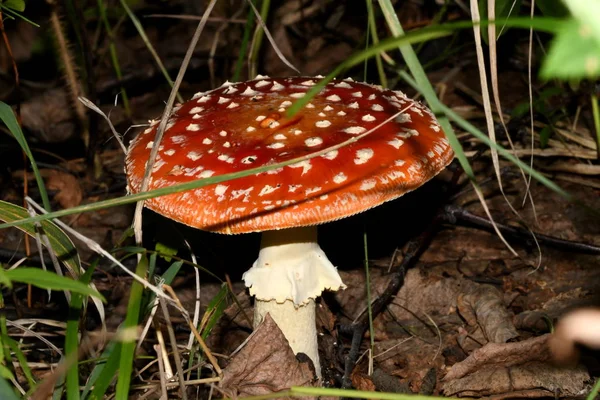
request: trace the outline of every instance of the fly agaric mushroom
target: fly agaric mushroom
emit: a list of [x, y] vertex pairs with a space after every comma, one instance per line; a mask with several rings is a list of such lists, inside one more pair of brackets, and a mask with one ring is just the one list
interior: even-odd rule
[[[436, 119], [426, 107], [406, 97], [404, 93], [346, 79], [332, 81], [295, 116], [286, 118], [286, 109], [305, 94], [320, 78], [297, 77], [280, 79], [259, 76], [254, 80], [238, 83], [226, 83], [220, 88], [193, 96], [191, 100], [176, 107], [168, 122], [152, 171], [149, 189], [155, 189], [209, 177], [282, 162], [328, 148], [376, 128], [373, 132], [348, 145], [285, 167], [213, 185], [147, 200], [145, 205], [156, 212], [187, 225], [209, 231], [228, 234], [263, 232], [259, 257], [242, 278], [255, 299], [254, 328], [268, 312], [281, 329], [295, 353], [303, 352], [311, 358], [320, 377], [315, 321], [315, 300], [325, 289], [336, 290], [345, 287], [339, 275], [317, 243], [316, 225], [353, 215], [394, 199], [422, 185], [450, 163], [453, 153]], [[131, 143], [126, 160], [129, 192], [139, 192], [158, 124], [154, 122]]]

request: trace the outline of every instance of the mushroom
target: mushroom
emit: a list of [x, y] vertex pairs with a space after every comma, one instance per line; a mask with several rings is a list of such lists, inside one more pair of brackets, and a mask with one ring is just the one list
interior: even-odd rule
[[[145, 206], [181, 223], [208, 231], [229, 234], [263, 232], [258, 259], [243, 276], [246, 285], [255, 297], [254, 328], [268, 312], [284, 333], [293, 351], [305, 353], [313, 360], [319, 378], [320, 370], [315, 322], [315, 299], [326, 289], [334, 291], [345, 287], [337, 271], [317, 243], [317, 225], [356, 214], [396, 198], [421, 186], [450, 163], [453, 153], [443, 132], [430, 110], [402, 93], [348, 79], [331, 81], [294, 117], [286, 117], [287, 108], [304, 95], [322, 77], [298, 77], [278, 79], [260, 76], [254, 80], [237, 83], [226, 83], [218, 89], [194, 95], [190, 101], [176, 107], [168, 122], [152, 171], [149, 190], [285, 161], [328, 148], [373, 129], [371, 133], [348, 145], [284, 167], [221, 183], [147, 200]], [[126, 160], [129, 192], [139, 192], [158, 123], [155, 121], [130, 144]]]

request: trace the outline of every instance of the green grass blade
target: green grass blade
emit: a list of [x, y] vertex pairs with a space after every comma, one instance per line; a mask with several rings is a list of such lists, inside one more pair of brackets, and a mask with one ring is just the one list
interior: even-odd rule
[[35, 160], [24, 135], [17, 121], [14, 113], [11, 107], [5, 103], [0, 101], [0, 120], [2, 120], [27, 156], [30, 162], [38, 187], [44, 208], [48, 211], [51, 211], [50, 203], [46, 189]]
[[[122, 341], [122, 345], [118, 375], [116, 389], [115, 399], [120, 400], [127, 400], [129, 395], [136, 344], [136, 340], [130, 337], [126, 334]], [[134, 281], [131, 288], [126, 317], [121, 329], [127, 331], [136, 331], [138, 325], [142, 299], [143, 289], [142, 285]], [[143, 278], [148, 268], [148, 261], [146, 257], [142, 257], [136, 268], [136, 274]]]
[[[66, 382], [66, 390], [67, 400], [80, 400], [78, 359], [79, 347], [79, 334], [80, 316], [85, 297], [80, 294], [76, 293], [72, 295], [65, 337], [65, 357], [67, 362], [71, 363], [67, 371]], [[96, 262], [80, 277], [80, 282], [87, 286], [91, 280], [92, 274], [95, 269]]]
[[234, 73], [232, 77], [232, 82], [238, 82], [241, 76], [241, 72], [246, 58], [246, 53], [248, 49], [248, 45], [254, 24], [254, 14], [253, 9], [249, 7], [246, 19], [246, 22], [238, 56], [236, 62]]
[[88, 398], [87, 396], [90, 392], [89, 399], [92, 400], [100, 400], [104, 398], [107, 391], [114, 378], [119, 366], [120, 357], [122, 344], [118, 342], [110, 342], [100, 358], [104, 361], [97, 363], [89, 377], [81, 397], [84, 399]]
[[11, 270], [5, 271], [4, 275], [13, 282], [19, 282], [29, 284], [43, 289], [58, 290], [66, 290], [88, 296], [96, 297], [104, 301], [104, 297], [98, 292], [82, 282], [58, 275], [52, 272], [42, 270], [38, 268], [19, 267]]
[[[60, 228], [50, 221], [43, 221], [41, 224], [42, 229], [48, 238], [52, 248], [48, 250], [54, 251], [58, 259], [68, 265], [70, 269], [76, 273], [81, 272], [81, 265], [78, 253], [72, 241]], [[30, 217], [28, 212], [25, 208], [0, 200], [0, 221], [4, 221], [8, 223], [12, 222], [21, 221]], [[36, 231], [34, 223], [19, 224], [18, 229], [35, 238]]]

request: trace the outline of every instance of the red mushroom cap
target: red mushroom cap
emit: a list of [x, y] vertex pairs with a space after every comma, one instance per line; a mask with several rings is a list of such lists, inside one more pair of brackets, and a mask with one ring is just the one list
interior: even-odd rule
[[[205, 230], [224, 233], [242, 233], [313, 225], [343, 218], [369, 209], [417, 188], [441, 171], [453, 159], [453, 152], [434, 116], [425, 106], [406, 97], [403, 93], [347, 79], [332, 81], [305, 107], [292, 118], [286, 118], [285, 111], [295, 100], [303, 96], [320, 78], [300, 77], [277, 79], [258, 76], [255, 80], [225, 85], [209, 92], [196, 94], [191, 100], [177, 107], [170, 118], [153, 168], [149, 189], [155, 189], [209, 177], [277, 163], [312, 153], [336, 145], [379, 125], [401, 110], [399, 115], [356, 142], [311, 159], [263, 173], [183, 192], [146, 200], [146, 206], [174, 220]], [[154, 123], [131, 143], [126, 160], [126, 169], [130, 193], [139, 191], [158, 123]]]

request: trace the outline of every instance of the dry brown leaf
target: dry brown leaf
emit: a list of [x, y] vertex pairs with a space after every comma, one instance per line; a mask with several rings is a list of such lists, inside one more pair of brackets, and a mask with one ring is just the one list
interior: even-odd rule
[[549, 334], [513, 343], [489, 343], [482, 347], [474, 351], [465, 360], [454, 365], [442, 380], [447, 381], [458, 379], [475, 372], [484, 367], [508, 367], [534, 361], [545, 361], [549, 360], [551, 356], [547, 344]]
[[519, 336], [512, 322], [513, 317], [504, 304], [503, 295], [499, 290], [490, 285], [481, 285], [468, 294], [463, 294], [459, 295], [457, 303], [460, 314], [465, 318], [469, 325], [474, 325], [477, 323], [483, 330], [487, 339], [491, 342], [496, 343], [503, 343]]
[[224, 371], [221, 387], [231, 397], [244, 396], [263, 395], [283, 390], [292, 386], [314, 386], [314, 368], [307, 358], [307, 362], [301, 362], [297, 359], [280, 329], [268, 313], [263, 322], [252, 335], [241, 350], [232, 359]]
[[500, 367], [492, 365], [480, 369], [465, 377], [447, 382], [442, 387], [443, 393], [448, 396], [472, 397], [493, 396], [516, 398], [558, 397], [579, 397], [587, 390], [586, 382], [591, 378], [583, 366], [575, 369], [568, 369], [556, 367], [548, 363], [538, 362], [532, 362], [526, 364], [508, 367]]
[[46, 181], [46, 188], [50, 191], [56, 191], [54, 198], [60, 205], [63, 209], [71, 208], [79, 205], [83, 198], [83, 194], [82, 189], [77, 178], [69, 173], [51, 169], [41, 170], [42, 175]]

